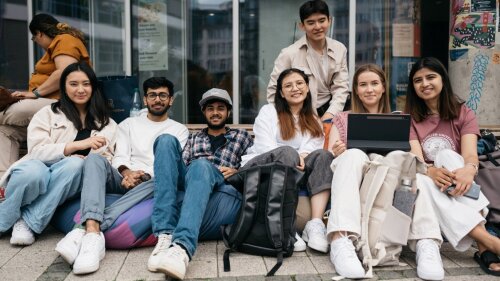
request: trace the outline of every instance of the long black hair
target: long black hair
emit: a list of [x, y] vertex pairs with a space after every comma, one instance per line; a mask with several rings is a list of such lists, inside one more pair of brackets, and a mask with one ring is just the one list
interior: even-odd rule
[[[61, 95], [60, 100], [52, 105], [52, 112], [57, 113], [60, 111], [71, 121], [77, 130], [80, 130], [84, 128], [92, 130], [100, 130], [109, 124], [110, 116], [110, 112], [106, 102], [101, 92], [98, 87], [98, 82], [94, 71], [86, 62], [82, 61], [68, 65], [63, 71], [60, 78], [60, 89]], [[90, 82], [92, 89], [92, 94], [90, 99], [86, 106], [87, 112], [84, 124], [82, 124], [79, 113], [75, 105], [68, 96], [66, 90], [66, 81], [69, 74], [76, 71], [80, 71], [86, 74]]]
[[430, 113], [425, 101], [418, 96], [415, 89], [413, 79], [417, 71], [426, 68], [437, 73], [441, 78], [443, 85], [438, 101], [438, 111], [441, 119], [446, 120], [451, 120], [456, 118], [459, 116], [461, 104], [464, 102], [459, 97], [454, 94], [448, 74], [443, 64], [437, 59], [433, 57], [424, 57], [415, 63], [410, 71], [408, 83], [408, 90], [405, 107], [405, 112], [409, 113], [416, 122], [420, 122], [427, 118]]
[[[277, 82], [277, 89], [275, 95], [275, 100], [274, 100], [280, 126], [281, 136], [283, 140], [288, 140], [293, 138], [296, 133], [294, 118], [289, 105], [285, 98], [282, 95], [282, 85], [284, 78], [293, 73], [297, 73], [303, 78], [307, 85], [309, 85], [309, 80], [307, 75], [301, 70], [295, 68], [291, 68], [283, 71], [279, 76]], [[320, 125], [318, 116], [313, 109], [311, 93], [309, 89], [303, 104], [302, 108], [299, 113], [299, 119], [298, 121], [301, 133], [309, 132], [314, 137], [321, 137], [323, 133]]]

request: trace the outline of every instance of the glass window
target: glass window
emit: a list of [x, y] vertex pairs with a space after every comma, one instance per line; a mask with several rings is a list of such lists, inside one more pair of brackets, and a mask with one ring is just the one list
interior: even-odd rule
[[[94, 70], [98, 76], [117, 75], [125, 75], [125, 51], [124, 12], [124, 0], [82, 0], [78, 1], [54, 0], [49, 1], [43, 0], [35, 0], [33, 3], [33, 15], [40, 13], [48, 13], [52, 15], [61, 22], [64, 22], [84, 32], [87, 40], [86, 45], [90, 55]], [[44, 52], [38, 45], [35, 50], [35, 62], [42, 57]]]
[[420, 56], [420, 0], [405, 1], [401, 0], [382, 1], [356, 0], [356, 67], [368, 63], [374, 63], [382, 67], [386, 73], [389, 84], [389, 93], [391, 96], [391, 106], [393, 110], [403, 110], [406, 96], [408, 75], [412, 65]]
[[28, 88], [29, 72], [29, 63], [27, 58], [29, 37], [27, 33], [27, 26], [26, 21], [28, 16], [26, 4], [26, 1], [14, 0], [9, 0], [5, 1], [0, 1], [0, 85], [12, 89], [20, 89], [24, 90]]
[[[306, 1], [302, 0], [277, 0], [273, 1], [259, 0], [240, 0], [240, 85], [240, 123], [253, 123], [260, 107], [267, 103], [266, 94], [268, 84], [275, 60], [281, 50], [293, 43], [303, 35], [298, 25], [300, 21], [299, 8]], [[341, 42], [347, 47], [348, 43], [349, 21], [349, 0], [331, 1], [327, 1], [333, 21], [329, 36]]]
[[[227, 48], [232, 43], [232, 0], [135, 0], [132, 9], [133, 16], [132, 23], [133, 47], [133, 72], [139, 74], [139, 81], [141, 85], [144, 80], [153, 76], [165, 76], [174, 83], [175, 99], [170, 115], [179, 122], [192, 123], [201, 123], [205, 122], [200, 110], [199, 102], [204, 92], [213, 87], [225, 89], [232, 95], [232, 48]], [[167, 63], [163, 66], [152, 63], [148, 66], [148, 62], [144, 57], [146, 46], [140, 43], [147, 40], [161, 44], [167, 48], [164, 57], [157, 57]], [[160, 17], [164, 17], [164, 24], [154, 24], [152, 28], [158, 31], [158, 36], [144, 31], [145, 24], [151, 23], [151, 19], [140, 16], [155, 9], [155, 7], [160, 7]]]

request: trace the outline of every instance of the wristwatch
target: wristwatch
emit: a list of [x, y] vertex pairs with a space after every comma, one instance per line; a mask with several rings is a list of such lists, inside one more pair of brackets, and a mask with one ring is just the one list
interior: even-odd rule
[[34, 89], [33, 89], [32, 93], [34, 94], [37, 99], [42, 97], [37, 88], [36, 88]]

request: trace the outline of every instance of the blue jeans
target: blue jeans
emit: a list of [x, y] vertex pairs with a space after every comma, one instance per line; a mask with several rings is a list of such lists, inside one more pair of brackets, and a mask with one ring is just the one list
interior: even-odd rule
[[26, 222], [30, 229], [36, 233], [41, 233], [49, 223], [57, 207], [67, 200], [78, 195], [82, 172], [83, 160], [78, 157], [67, 157], [55, 163], [45, 163], [38, 160], [28, 160], [20, 163], [13, 168], [5, 191], [6, 198], [4, 202], [0, 204], [0, 232], [5, 232], [15, 224], [15, 222], [21, 218]]
[[155, 161], [154, 166], [155, 177], [154, 198], [154, 204], [152, 218], [153, 234], [158, 235], [164, 233], [172, 234], [172, 242], [183, 246], [187, 251], [189, 256], [192, 257], [196, 249], [201, 227], [203, 236], [216, 238], [220, 237], [220, 225], [233, 223], [237, 215], [241, 202], [241, 197], [234, 187], [225, 183], [223, 175], [212, 163], [205, 159], [193, 160], [187, 168], [182, 160], [182, 149], [178, 140], [170, 135], [161, 135], [156, 140], [154, 146]]

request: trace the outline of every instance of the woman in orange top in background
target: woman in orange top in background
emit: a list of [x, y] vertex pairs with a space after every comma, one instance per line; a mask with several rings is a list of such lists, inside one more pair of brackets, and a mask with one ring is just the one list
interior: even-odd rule
[[35, 70], [29, 82], [29, 87], [28, 91], [15, 91], [11, 95], [19, 101], [8, 107], [0, 113], [0, 155], [0, 176], [2, 176], [9, 166], [19, 158], [19, 143], [26, 140], [26, 129], [33, 115], [40, 109], [46, 105], [54, 102], [59, 99], [59, 82], [62, 71], [68, 65], [82, 60], [90, 64], [89, 55], [85, 46], [83, 34], [81, 31], [59, 21], [50, 15], [46, 14], [39, 14], [34, 16], [29, 26], [33, 41], [45, 50], [45, 53], [35, 66]]

